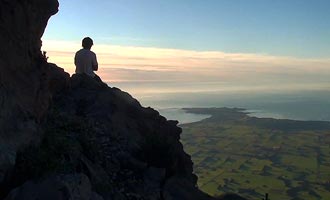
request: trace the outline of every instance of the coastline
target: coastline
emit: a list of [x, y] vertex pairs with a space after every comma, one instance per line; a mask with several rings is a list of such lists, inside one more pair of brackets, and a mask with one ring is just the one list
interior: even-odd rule
[[183, 107], [184, 108], [163, 108], [157, 109], [161, 115], [165, 116], [168, 120], [175, 120], [179, 121], [179, 124], [186, 124], [198, 122], [212, 118], [215, 114], [215, 113], [220, 111], [229, 114], [233, 114], [234, 112], [239, 113], [248, 117], [253, 118], [263, 119], [282, 120], [290, 121], [309, 122], [330, 122], [330, 121], [326, 120], [307, 120], [302, 118], [286, 117], [282, 114], [266, 111], [258, 109], [233, 108], [227, 107], [191, 107], [187, 108]]

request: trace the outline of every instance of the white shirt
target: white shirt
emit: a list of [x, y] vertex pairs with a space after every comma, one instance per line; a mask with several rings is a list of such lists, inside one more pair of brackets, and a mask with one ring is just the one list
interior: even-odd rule
[[77, 52], [76, 51], [74, 62], [76, 66], [76, 71], [74, 71], [78, 74], [82, 74], [84, 73], [92, 77], [96, 76], [95, 75], [93, 71], [93, 66], [98, 65], [95, 53], [88, 49], [82, 49]]

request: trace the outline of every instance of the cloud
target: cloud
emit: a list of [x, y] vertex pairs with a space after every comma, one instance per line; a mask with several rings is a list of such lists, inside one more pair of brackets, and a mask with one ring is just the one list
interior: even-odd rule
[[[98, 74], [105, 80], [110, 83], [130, 82], [165, 83], [174, 90], [180, 88], [189, 90], [189, 86], [185, 83], [191, 83], [190, 91], [195, 88], [202, 89], [197, 85], [202, 85], [206, 89], [215, 90], [219, 90], [224, 87], [246, 88], [247, 90], [255, 88], [270, 89], [290, 88], [294, 89], [313, 88], [329, 88], [330, 83], [329, 79], [330, 75], [330, 58], [326, 59], [312, 59], [304, 58], [284, 57], [260, 54], [230, 53], [215, 51], [198, 51], [144, 47], [125, 46], [98, 44], [96, 43], [92, 50], [97, 53], [99, 64], [99, 70]], [[75, 53], [80, 47], [80, 42], [44, 40], [42, 49], [48, 51], [49, 61], [57, 64], [62, 67], [71, 74], [74, 72], [73, 58]]]
[[102, 41], [110, 42], [114, 41], [118, 41], [135, 42], [140, 42], [157, 41], [156, 39], [152, 39], [140, 38], [124, 36], [114, 36], [110, 37], [106, 36], [103, 36], [95, 38], [95, 40]]

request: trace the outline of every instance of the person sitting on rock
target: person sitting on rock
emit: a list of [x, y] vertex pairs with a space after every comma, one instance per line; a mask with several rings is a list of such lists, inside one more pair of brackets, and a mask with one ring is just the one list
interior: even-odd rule
[[91, 52], [91, 48], [93, 45], [93, 40], [89, 37], [85, 37], [82, 41], [82, 45], [83, 49], [79, 50], [75, 55], [74, 61], [76, 68], [75, 72], [77, 73], [75, 74], [85, 74], [94, 78], [98, 79], [98, 76], [93, 72], [98, 70], [98, 64], [97, 60], [96, 55], [92, 50]]

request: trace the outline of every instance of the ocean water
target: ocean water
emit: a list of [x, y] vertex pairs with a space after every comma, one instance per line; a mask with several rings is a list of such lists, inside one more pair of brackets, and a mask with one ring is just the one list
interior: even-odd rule
[[[330, 121], [330, 91], [296, 91], [298, 92], [284, 93], [254, 93], [250, 94], [246, 93], [238, 94], [240, 93], [232, 94], [203, 94], [199, 93], [193, 94], [175, 94], [158, 96], [154, 98], [150, 97], [141, 99], [142, 104], [154, 106], [155, 108], [159, 108], [161, 113], [170, 118], [175, 118], [177, 110], [173, 109], [165, 109], [168, 108], [201, 107], [236, 107], [245, 109], [253, 116], [264, 118], [287, 119], [301, 120]], [[202, 119], [208, 116], [198, 116]], [[189, 121], [188, 115], [185, 121]]]
[[171, 120], [175, 120], [179, 121], [179, 124], [184, 124], [188, 123], [197, 122], [207, 118], [211, 117], [211, 115], [198, 114], [188, 113], [184, 110], [180, 108], [162, 108], [157, 110], [161, 113], [161, 115], [165, 116], [166, 118]]
[[[330, 121], [330, 90], [319, 90], [275, 91], [268, 90], [264, 91], [235, 91], [201, 92], [167, 92], [162, 92], [161, 88], [158, 92], [153, 91], [149, 92], [145, 90], [135, 90], [128, 86], [126, 91], [133, 95], [144, 106], [149, 106], [155, 108], [163, 115], [169, 119], [177, 120], [181, 123], [186, 123], [198, 121], [210, 117], [206, 115], [197, 115], [185, 112], [180, 108], [203, 107], [216, 107], [243, 108], [247, 110], [251, 116], [284, 119], [326, 121]], [[117, 85], [123, 90], [125, 90], [125, 85]]]

